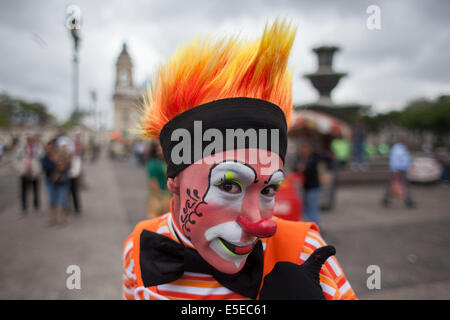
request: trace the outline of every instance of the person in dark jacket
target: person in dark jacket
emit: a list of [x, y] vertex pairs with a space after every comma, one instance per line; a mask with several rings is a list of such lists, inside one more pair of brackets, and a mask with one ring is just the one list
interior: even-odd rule
[[52, 140], [47, 143], [45, 150], [45, 153], [41, 160], [42, 168], [45, 176], [45, 180], [47, 188], [48, 190], [48, 184], [51, 180], [51, 175], [52, 173], [55, 169], [56, 165], [54, 159], [55, 161], [55, 140]]
[[46, 153], [41, 161], [46, 180], [46, 185], [50, 201], [50, 219], [49, 224], [53, 225], [57, 223], [58, 210], [60, 214], [59, 224], [64, 224], [66, 220], [66, 214], [65, 210], [67, 206], [67, 201], [70, 184], [68, 172], [70, 167], [70, 158], [63, 145], [58, 147], [56, 140], [51, 140], [46, 147]]
[[[53, 174], [56, 169], [56, 140], [54, 139], [47, 143], [45, 150], [45, 153], [41, 160], [42, 168], [45, 178], [45, 184], [49, 200], [50, 206], [50, 216], [52, 217], [57, 214], [53, 212], [56, 210], [56, 206], [53, 204], [56, 202], [55, 195], [55, 188], [52, 180]], [[53, 223], [52, 218], [51, 219], [51, 223]]]
[[322, 158], [319, 154], [315, 153], [310, 143], [303, 143], [300, 148], [299, 157], [297, 160], [294, 170], [303, 174], [303, 197], [304, 215], [307, 221], [314, 222], [319, 225], [319, 213], [320, 209], [319, 204], [319, 199], [321, 192], [318, 165]]

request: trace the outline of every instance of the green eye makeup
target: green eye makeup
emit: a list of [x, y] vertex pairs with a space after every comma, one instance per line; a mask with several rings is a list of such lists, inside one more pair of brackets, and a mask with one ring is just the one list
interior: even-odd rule
[[274, 196], [279, 188], [280, 184], [281, 186], [282, 181], [277, 182], [279, 183], [269, 185], [269, 186], [264, 187], [261, 191], [261, 194], [268, 196]]
[[234, 178], [234, 173], [229, 171], [228, 170], [225, 174], [223, 179], [215, 184], [215, 186], [220, 188], [222, 190], [229, 193], [240, 193], [243, 189], [242, 185], [238, 180]]

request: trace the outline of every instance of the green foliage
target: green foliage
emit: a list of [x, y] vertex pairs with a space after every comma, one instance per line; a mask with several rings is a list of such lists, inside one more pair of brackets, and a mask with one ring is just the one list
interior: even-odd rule
[[[15, 98], [5, 93], [0, 93], [0, 127], [6, 128], [12, 125], [26, 126], [29, 125], [38, 125], [57, 124], [56, 118], [48, 112], [47, 108], [44, 104], [37, 102], [31, 102], [23, 100], [19, 98]], [[74, 111], [64, 123], [60, 127], [63, 129], [69, 129], [80, 124], [84, 117], [88, 116], [91, 113], [84, 111]]]
[[430, 101], [421, 105], [417, 105], [411, 104], [405, 109], [398, 121], [399, 124], [407, 128], [421, 131], [426, 130], [434, 132], [438, 134], [442, 134], [450, 132], [450, 100], [448, 96], [442, 96], [435, 101]]
[[410, 103], [401, 111], [392, 111], [387, 113], [374, 115], [375, 116], [365, 116], [364, 120], [370, 131], [378, 131], [384, 126], [391, 124], [399, 125], [407, 128], [411, 130], [424, 131], [430, 131], [439, 134], [443, 134], [450, 133], [450, 96], [441, 96], [435, 100], [417, 100]]
[[46, 107], [44, 104], [37, 102], [29, 102], [18, 98], [14, 98], [4, 93], [0, 93], [0, 127], [8, 127], [11, 125], [43, 125], [51, 123], [55, 121], [55, 118], [48, 112]]
[[379, 131], [382, 127], [388, 125], [397, 124], [401, 113], [401, 111], [392, 111], [385, 113], [381, 114], [377, 114], [372, 116], [367, 115], [363, 117], [364, 122], [367, 126], [369, 130], [370, 131], [375, 132]]

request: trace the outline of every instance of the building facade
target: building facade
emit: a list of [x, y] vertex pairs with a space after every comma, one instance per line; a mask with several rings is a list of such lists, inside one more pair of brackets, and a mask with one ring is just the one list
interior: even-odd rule
[[113, 128], [115, 131], [119, 131], [124, 135], [134, 134], [136, 129], [139, 116], [139, 109], [142, 104], [142, 92], [134, 86], [133, 77], [133, 64], [130, 56], [128, 52], [126, 43], [123, 43], [122, 50], [116, 62], [116, 77], [113, 97], [114, 111], [114, 119]]

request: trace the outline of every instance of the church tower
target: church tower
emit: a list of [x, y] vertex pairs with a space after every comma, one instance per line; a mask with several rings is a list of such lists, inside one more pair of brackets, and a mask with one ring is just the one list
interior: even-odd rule
[[126, 43], [123, 43], [122, 50], [117, 60], [116, 65], [116, 80], [115, 84], [116, 92], [119, 88], [119, 90], [133, 87], [133, 65], [130, 57], [128, 53]]
[[118, 130], [124, 134], [127, 134], [136, 127], [138, 116], [138, 112], [137, 112], [141, 97], [139, 91], [135, 88], [133, 80], [133, 64], [130, 56], [128, 52], [126, 43], [123, 43], [121, 52], [116, 63], [116, 73], [115, 86], [113, 98], [114, 104], [114, 130]]

